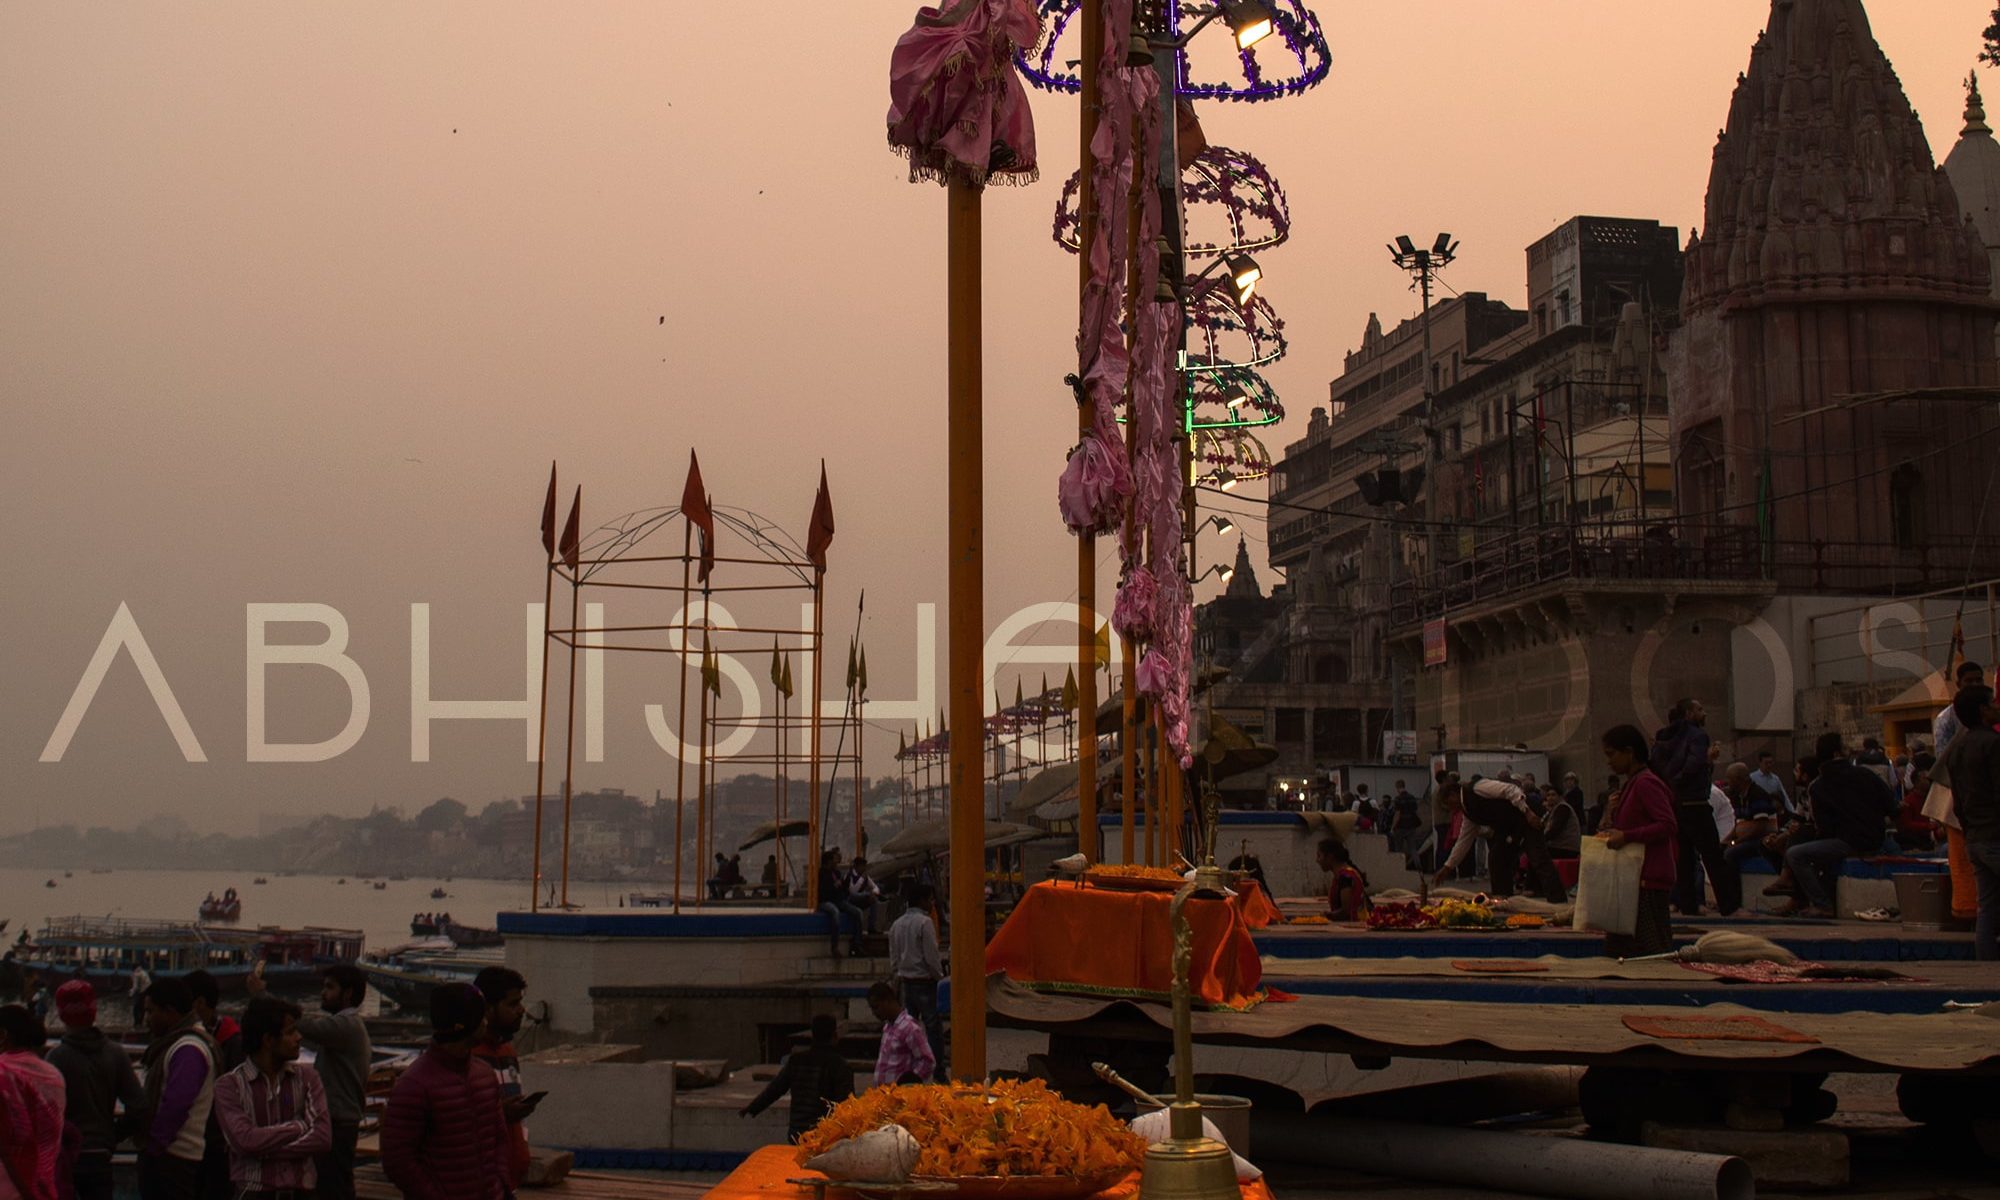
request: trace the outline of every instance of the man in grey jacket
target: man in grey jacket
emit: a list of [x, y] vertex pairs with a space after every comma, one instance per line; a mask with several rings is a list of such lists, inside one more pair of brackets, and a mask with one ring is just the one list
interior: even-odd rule
[[[315, 1158], [318, 1200], [354, 1200], [354, 1164], [358, 1127], [364, 1113], [366, 1085], [372, 1058], [372, 1046], [359, 1009], [367, 991], [366, 975], [350, 964], [329, 966], [323, 976], [321, 1011], [302, 1014], [296, 1025], [303, 1038], [316, 1051], [316, 1070], [324, 1089], [331, 1127], [332, 1146]], [[260, 976], [251, 976], [249, 989], [255, 996], [267, 988]]]
[[[58, 1044], [47, 1052], [47, 1061], [63, 1075], [66, 1087], [65, 1120], [77, 1128], [80, 1138], [72, 1185], [77, 1200], [110, 1200], [113, 1195], [112, 1155], [115, 1145], [134, 1128], [145, 1103], [144, 1092], [124, 1048], [97, 1029], [97, 996], [90, 982], [73, 979], [57, 988], [55, 1004], [66, 1031]], [[118, 1104], [125, 1108], [122, 1121], [115, 1110]]]

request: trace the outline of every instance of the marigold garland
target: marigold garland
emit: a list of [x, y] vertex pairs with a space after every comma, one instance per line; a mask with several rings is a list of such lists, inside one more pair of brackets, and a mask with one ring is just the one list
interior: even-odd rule
[[921, 1147], [916, 1175], [942, 1177], [989, 1176], [1109, 1176], [1138, 1168], [1148, 1144], [1102, 1105], [1088, 1108], [1065, 1100], [1039, 1080], [1001, 1080], [985, 1086], [967, 1084], [883, 1086], [841, 1102], [798, 1143], [801, 1163], [843, 1140], [892, 1123], [907, 1129]]

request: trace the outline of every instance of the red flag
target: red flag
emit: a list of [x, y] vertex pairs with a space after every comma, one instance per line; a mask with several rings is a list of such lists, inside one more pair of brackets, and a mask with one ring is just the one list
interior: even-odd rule
[[580, 484], [576, 490], [572, 508], [561, 536], [559, 547], [562, 558], [567, 568], [574, 574], [579, 564], [580, 500], [581, 491]]
[[700, 472], [696, 453], [690, 449], [690, 466], [681, 503], [682, 514], [701, 532], [699, 579], [705, 583], [709, 578], [715, 562], [714, 547], [715, 536], [713, 514]]
[[556, 552], [556, 528], [557, 484], [556, 465], [552, 460], [551, 473], [542, 514], [541, 523], [542, 542], [549, 557], [553, 559]]
[[826, 551], [832, 540], [835, 532], [834, 518], [823, 461], [821, 478], [809, 525], [806, 551], [808, 557], [817, 569], [823, 572], [826, 568]]

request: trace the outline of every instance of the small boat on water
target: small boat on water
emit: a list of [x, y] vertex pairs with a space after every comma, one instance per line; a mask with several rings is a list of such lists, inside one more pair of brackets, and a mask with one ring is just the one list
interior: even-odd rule
[[426, 1010], [431, 990], [444, 983], [471, 983], [482, 968], [504, 964], [504, 953], [496, 947], [468, 949], [457, 946], [442, 938], [430, 938], [363, 958], [357, 963], [377, 992], [406, 1011], [421, 1013]]
[[66, 870], [63, 876], [66, 879], [73, 877], [73, 872]]
[[385, 881], [377, 881], [372, 884], [373, 890], [382, 891], [386, 890], [388, 885]]
[[211, 892], [199, 906], [198, 913], [201, 920], [228, 923], [233, 923], [241, 917], [242, 903], [235, 888], [231, 887], [226, 889], [219, 899]]
[[443, 899], [447, 897], [446, 891], [441, 887], [434, 887], [430, 894], [430, 898], [435, 899]]
[[268, 927], [244, 929], [207, 926], [196, 922], [75, 916], [49, 919], [33, 940], [17, 948], [16, 957], [25, 966], [59, 979], [85, 977], [102, 994], [125, 994], [133, 967], [143, 965], [152, 977], [179, 976], [200, 967], [209, 970], [225, 990], [242, 991], [247, 976], [261, 961], [265, 980], [275, 990], [306, 996], [318, 988], [319, 973], [327, 966], [358, 961], [365, 945], [362, 931], [314, 927], [295, 929]]
[[253, 885], [268, 885], [268, 880], [266, 877], [260, 876], [253, 879]]
[[45, 881], [45, 887], [52, 889], [57, 887], [58, 885], [54, 879], [52, 878]]

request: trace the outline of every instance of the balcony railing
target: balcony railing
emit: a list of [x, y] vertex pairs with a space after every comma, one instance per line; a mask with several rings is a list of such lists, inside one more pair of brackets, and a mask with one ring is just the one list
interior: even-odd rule
[[1538, 530], [1481, 544], [1470, 557], [1443, 565], [1439, 570], [1396, 580], [1391, 590], [1392, 623], [1405, 626], [1558, 582], [1771, 584], [1786, 592], [1874, 595], [1916, 594], [1962, 583], [1970, 570], [1977, 579], [2000, 573], [2000, 546], [1970, 538], [1935, 539], [1917, 547], [1817, 541], [1761, 541], [1755, 529], [1742, 526], [1680, 527], [1676, 536], [1636, 535], [1630, 523], [1614, 527], [1581, 526]]

